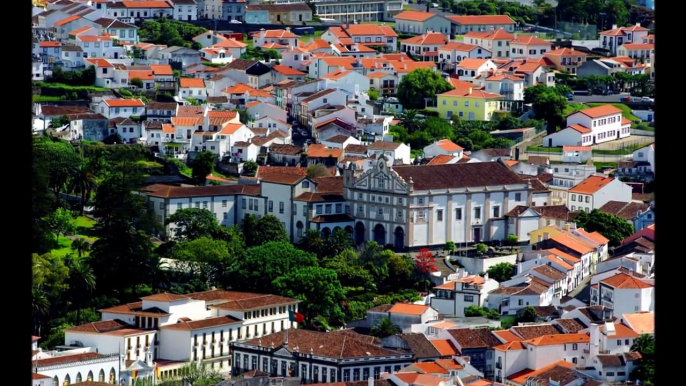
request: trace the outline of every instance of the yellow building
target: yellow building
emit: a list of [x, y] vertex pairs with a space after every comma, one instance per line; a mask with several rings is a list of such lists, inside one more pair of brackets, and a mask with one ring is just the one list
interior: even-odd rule
[[541, 228], [537, 230], [530, 232], [530, 244], [532, 245], [536, 244], [545, 240], [551, 239], [564, 232], [563, 229], [556, 225], [550, 225]]
[[608, 255], [608, 246], [609, 240], [597, 232], [588, 232], [580, 228], [579, 229], [572, 223], [566, 225], [562, 228], [556, 225], [547, 226], [534, 231], [530, 232], [530, 244], [540, 244], [549, 247], [557, 248], [573, 256], [581, 259], [583, 269], [581, 273], [581, 278], [594, 274], [598, 263], [607, 259]]
[[482, 90], [476, 90], [473, 88], [459, 88], [437, 95], [437, 106], [432, 109], [438, 112], [440, 117], [449, 119], [453, 116], [457, 116], [461, 119], [467, 120], [486, 121], [490, 121], [494, 112], [500, 109], [500, 102], [504, 99], [503, 95], [486, 92]]

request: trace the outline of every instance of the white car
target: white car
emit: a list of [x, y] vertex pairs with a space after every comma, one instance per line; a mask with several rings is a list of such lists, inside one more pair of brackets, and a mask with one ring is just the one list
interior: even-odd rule
[[432, 3], [431, 6], [431, 8], [438, 8], [439, 6], [439, 4], [437, 3]]
[[654, 99], [649, 97], [642, 97], [641, 99], [641, 103], [642, 102], [654, 103]]
[[230, 24], [242, 24], [242, 22], [238, 20], [232, 20], [231, 19]]

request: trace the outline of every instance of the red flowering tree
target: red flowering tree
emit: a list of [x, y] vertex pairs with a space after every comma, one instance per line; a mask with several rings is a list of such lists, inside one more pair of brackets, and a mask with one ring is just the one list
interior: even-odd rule
[[436, 261], [433, 255], [428, 248], [422, 248], [418, 253], [415, 258], [416, 262], [416, 268], [423, 273], [428, 273], [435, 272], [438, 270], [435, 266]]

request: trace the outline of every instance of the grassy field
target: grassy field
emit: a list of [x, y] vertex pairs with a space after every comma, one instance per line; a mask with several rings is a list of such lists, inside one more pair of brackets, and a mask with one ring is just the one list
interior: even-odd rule
[[565, 117], [566, 116], [575, 112], [586, 109], [590, 106], [588, 106], [580, 103], [570, 102], [567, 106], [564, 112]]
[[635, 151], [646, 146], [646, 144], [632, 144], [625, 147], [617, 149], [597, 150], [593, 150], [593, 155], [626, 155], [631, 154]]
[[560, 147], [544, 147], [541, 145], [534, 145], [532, 146], [528, 146], [526, 150], [528, 152], [534, 152], [553, 153], [562, 153], [562, 148]]
[[513, 326], [516, 321], [516, 316], [512, 315], [507, 315], [505, 316], [501, 316], [500, 319], [501, 323], [501, 327], [505, 329], [508, 329]]
[[[96, 222], [89, 218], [80, 215], [76, 220], [76, 226], [77, 228], [75, 237], [82, 238], [92, 243], [97, 239], [92, 236], [92, 229]], [[59, 248], [53, 250], [51, 253], [59, 257], [63, 257], [71, 253], [77, 253], [71, 249], [72, 240], [66, 237], [60, 236], [58, 240]]]
[[613, 168], [617, 168], [618, 166], [618, 164], [614, 162], [594, 162], [594, 166], [595, 166], [597, 171], [601, 173], [602, 169], [608, 167]]

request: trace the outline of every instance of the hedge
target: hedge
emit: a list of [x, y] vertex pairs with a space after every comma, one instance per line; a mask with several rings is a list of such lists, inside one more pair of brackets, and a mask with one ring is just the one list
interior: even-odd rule
[[58, 83], [51, 83], [40, 81], [35, 83], [35, 85], [41, 88], [41, 96], [66, 97], [67, 100], [83, 100], [88, 99], [88, 93], [111, 91], [110, 89], [100, 87], [88, 86], [74, 86]]

